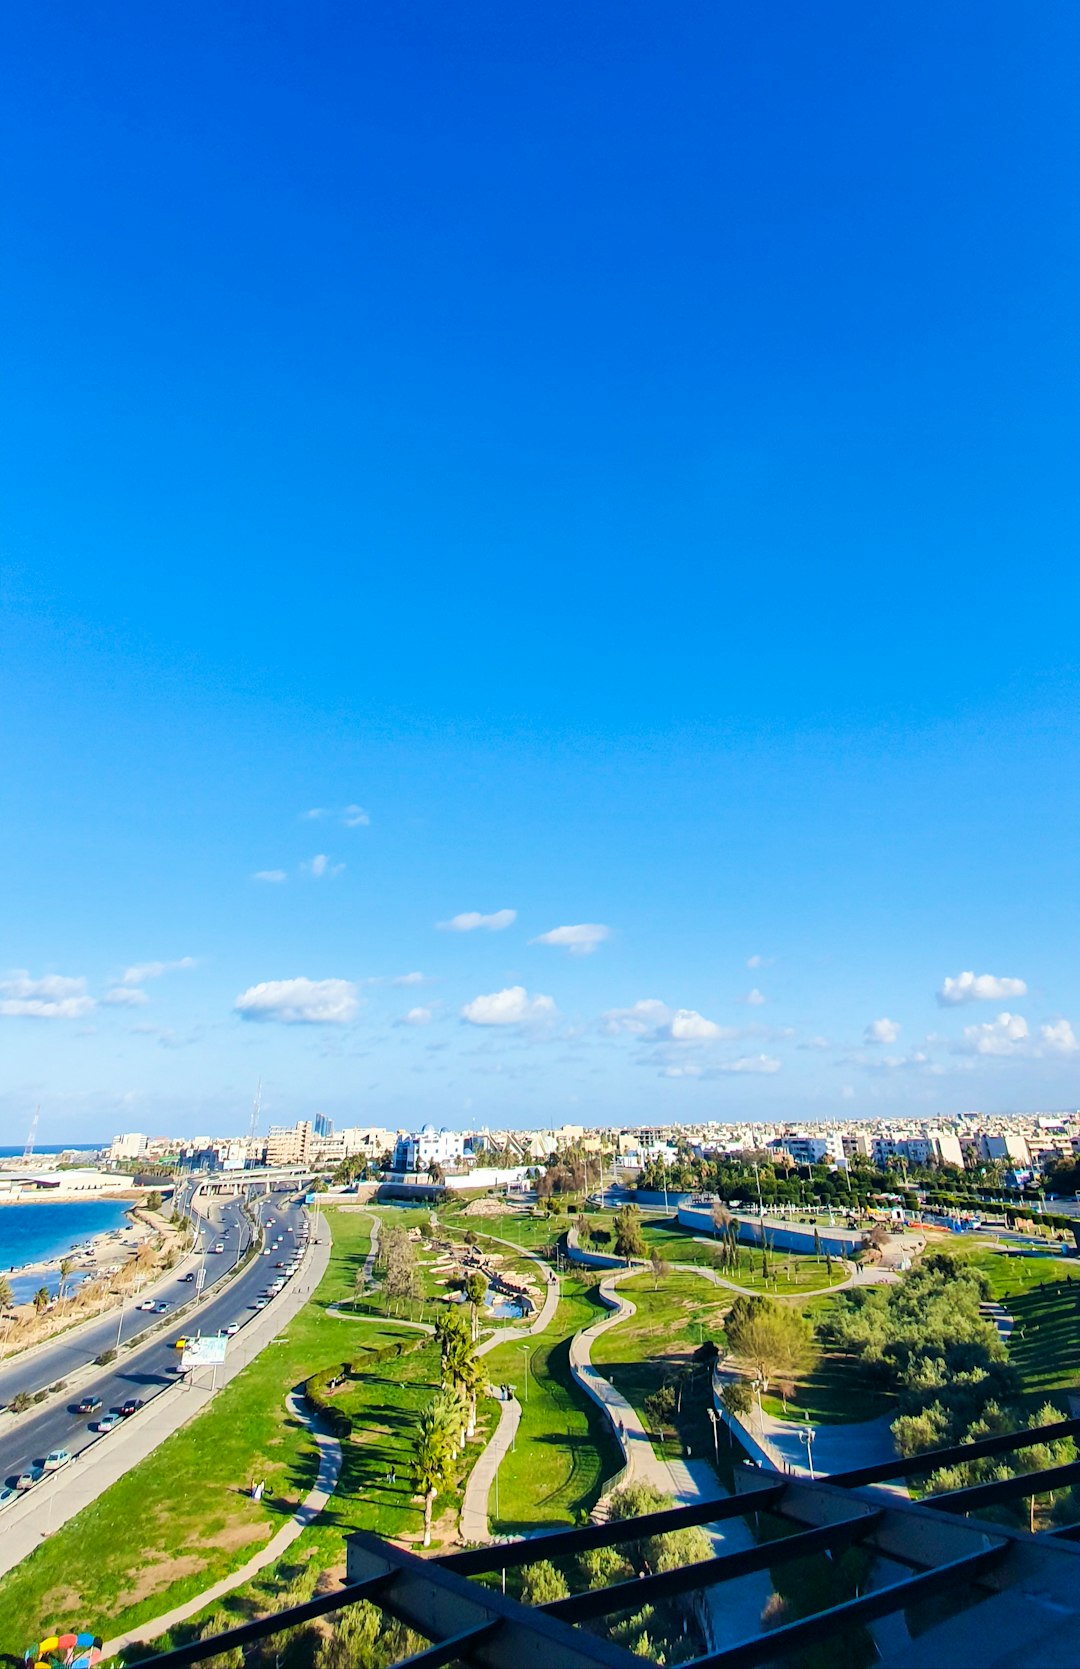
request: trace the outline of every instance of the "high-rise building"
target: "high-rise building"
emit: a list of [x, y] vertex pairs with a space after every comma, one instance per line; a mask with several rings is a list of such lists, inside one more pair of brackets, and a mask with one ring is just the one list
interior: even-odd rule
[[313, 1146], [313, 1125], [311, 1120], [303, 1120], [291, 1127], [271, 1126], [266, 1139], [266, 1164], [270, 1166], [297, 1165], [307, 1163]]

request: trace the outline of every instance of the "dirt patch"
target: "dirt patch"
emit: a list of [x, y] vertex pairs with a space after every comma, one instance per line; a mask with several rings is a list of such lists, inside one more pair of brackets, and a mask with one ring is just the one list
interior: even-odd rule
[[262, 1522], [249, 1524], [235, 1524], [227, 1527], [205, 1540], [205, 1545], [229, 1551], [257, 1542], [267, 1540], [274, 1531], [271, 1523]]
[[470, 1202], [465, 1208], [461, 1215], [471, 1217], [498, 1217], [515, 1214], [515, 1208], [508, 1205], [503, 1201], [494, 1197], [483, 1197]]
[[48, 1618], [58, 1617], [62, 1619], [73, 1616], [77, 1617], [81, 1615], [83, 1607], [83, 1600], [77, 1591], [69, 1587], [57, 1586], [43, 1595], [41, 1601], [41, 1614]]
[[186, 1577], [202, 1570], [205, 1564], [205, 1556], [195, 1554], [167, 1557], [163, 1555], [155, 1562], [150, 1562], [139, 1572], [136, 1582], [129, 1588], [120, 1592], [117, 1597], [114, 1609], [118, 1612], [138, 1604]]

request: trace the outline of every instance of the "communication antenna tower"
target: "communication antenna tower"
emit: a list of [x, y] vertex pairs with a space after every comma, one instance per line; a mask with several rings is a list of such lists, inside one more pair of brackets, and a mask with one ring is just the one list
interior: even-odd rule
[[40, 1104], [35, 1109], [30, 1125], [26, 1144], [23, 1156], [23, 1162], [28, 1163], [32, 1157], [40, 1113]]
[[257, 1084], [249, 1126], [248, 1138], [249, 1142], [254, 1141], [257, 1133], [257, 1126], [261, 1109], [261, 1077]]

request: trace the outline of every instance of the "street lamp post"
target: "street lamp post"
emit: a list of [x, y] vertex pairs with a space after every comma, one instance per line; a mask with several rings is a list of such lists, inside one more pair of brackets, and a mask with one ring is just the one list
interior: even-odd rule
[[529, 1370], [530, 1366], [529, 1355], [530, 1348], [528, 1344], [522, 1344], [521, 1348], [525, 1354], [525, 1395], [524, 1400], [527, 1405], [529, 1399]]
[[715, 1408], [709, 1407], [707, 1412], [709, 1416], [711, 1426], [714, 1445], [714, 1462], [718, 1468], [718, 1416]]
[[811, 1481], [815, 1481], [815, 1476], [812, 1455], [812, 1446], [815, 1434], [813, 1428], [808, 1424], [804, 1427], [799, 1429], [798, 1435], [800, 1442], [805, 1446], [807, 1454], [807, 1463]]

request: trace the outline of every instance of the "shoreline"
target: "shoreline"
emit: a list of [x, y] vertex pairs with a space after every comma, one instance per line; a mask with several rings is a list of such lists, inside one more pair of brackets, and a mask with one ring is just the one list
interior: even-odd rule
[[[13, 1285], [36, 1280], [48, 1287], [50, 1275], [59, 1278], [61, 1262], [70, 1258], [75, 1262], [70, 1275], [69, 1297], [83, 1284], [118, 1268], [151, 1236], [151, 1229], [133, 1214], [138, 1201], [133, 1201], [123, 1214], [124, 1220], [121, 1227], [100, 1230], [73, 1241], [68, 1248], [51, 1255], [4, 1267], [0, 1272]], [[32, 1301], [28, 1298], [15, 1296], [12, 1308], [20, 1308]], [[61, 1203], [68, 1206], [79, 1202], [68, 1199], [63, 1201], [11, 1202], [4, 1203]]]

